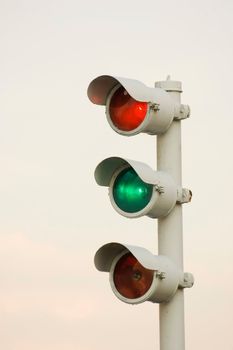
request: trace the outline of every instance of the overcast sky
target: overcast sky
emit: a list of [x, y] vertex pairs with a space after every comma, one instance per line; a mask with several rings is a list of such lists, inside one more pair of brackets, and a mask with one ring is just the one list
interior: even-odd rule
[[6, 350], [81, 350], [158, 349], [158, 305], [149, 302], [136, 306], [129, 306], [119, 301], [111, 291], [107, 274], [96, 271], [92, 260], [95, 252], [105, 242], [116, 241], [141, 245], [156, 253], [157, 249], [156, 221], [146, 217], [132, 220], [122, 217], [111, 208], [106, 189], [96, 185], [93, 175], [96, 165], [105, 157], [116, 155], [142, 161], [155, 167], [155, 137], [144, 134], [129, 138], [118, 135], [108, 126], [103, 108], [91, 104], [86, 95], [88, 84], [98, 75], [107, 74], [137, 79], [152, 87], [155, 81], [165, 80], [169, 73], [172, 79], [182, 81], [183, 87], [182, 102], [191, 106], [191, 118], [182, 122], [183, 174], [183, 186], [193, 189], [193, 202], [183, 206], [184, 226], [184, 270], [195, 274], [195, 286], [185, 292], [186, 332], [186, 349], [232, 350], [233, 298], [233, 238], [232, 205], [233, 151], [232, 72], [233, 2], [226, 0], [129, 1], [33, 0], [2, 0], [0, 4], [0, 113], [1, 117], [0, 140], [0, 348]]

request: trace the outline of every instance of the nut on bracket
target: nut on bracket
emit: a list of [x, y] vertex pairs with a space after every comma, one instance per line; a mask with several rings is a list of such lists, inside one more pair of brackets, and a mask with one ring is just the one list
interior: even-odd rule
[[165, 279], [166, 277], [166, 276], [165, 272], [157, 271], [156, 273], [156, 277], [160, 279], [161, 280]]
[[162, 186], [158, 186], [160, 185], [156, 184], [155, 187], [156, 190], [159, 194], [164, 193], [164, 187]]
[[152, 102], [149, 103], [149, 108], [155, 111], [155, 112], [158, 111], [159, 111], [160, 107], [159, 109], [159, 104]]

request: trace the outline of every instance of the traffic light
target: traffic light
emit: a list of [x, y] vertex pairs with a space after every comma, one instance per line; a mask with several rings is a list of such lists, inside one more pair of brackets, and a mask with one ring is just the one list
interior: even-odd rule
[[113, 242], [105, 244], [96, 252], [94, 260], [96, 268], [100, 271], [109, 273], [110, 284], [113, 292], [121, 301], [130, 304], [138, 304], [147, 301], [159, 303], [160, 323], [160, 350], [184, 350], [184, 288], [189, 288], [193, 286], [194, 280], [192, 274], [183, 272], [183, 253], [182, 204], [190, 202], [192, 195], [191, 191], [182, 187], [181, 166], [181, 120], [188, 118], [190, 114], [190, 106], [181, 104], [180, 97], [182, 91], [181, 82], [170, 80], [170, 77], [165, 81], [155, 83], [155, 87], [151, 88], [136, 80], [116, 77], [107, 75], [103, 75], [94, 79], [89, 85], [87, 93], [90, 100], [94, 104], [106, 106], [106, 115], [108, 122], [114, 131], [124, 136], [131, 136], [143, 133], [157, 136], [157, 172], [143, 162], [123, 158], [115, 156], [104, 159], [96, 167], [94, 176], [98, 185], [108, 187], [110, 200], [113, 207], [117, 212], [127, 218], [138, 218], [145, 215], [149, 217], [158, 219], [158, 255], [153, 254], [145, 248]]
[[93, 80], [88, 87], [88, 96], [91, 102], [98, 105], [105, 105], [107, 119], [111, 127], [120, 134], [127, 136], [135, 135], [142, 132], [154, 135], [164, 133], [169, 127], [174, 119], [188, 118], [190, 111], [188, 106], [177, 104], [170, 96], [168, 92], [161, 88], [151, 88], [136, 80], [116, 77], [107, 75], [102, 75]]
[[175, 205], [178, 195], [178, 190], [174, 181], [170, 175], [165, 172], [159, 171], [154, 171], [147, 165], [140, 162], [118, 157], [111, 157], [104, 160], [96, 167], [95, 174], [96, 181], [100, 186], [109, 186], [109, 195], [111, 203], [116, 211], [122, 215], [129, 218], [134, 218], [146, 215], [152, 218], [156, 218], [167, 215]]
[[187, 273], [183, 274], [170, 259], [165, 256], [158, 256], [154, 255], [145, 248], [112, 242], [103, 246], [96, 252], [94, 260], [96, 268], [100, 271], [109, 272], [109, 279], [112, 290], [117, 297], [122, 301], [129, 304], [138, 304], [147, 301], [159, 303], [166, 302], [172, 298], [178, 288], [191, 287], [193, 283], [192, 275]]

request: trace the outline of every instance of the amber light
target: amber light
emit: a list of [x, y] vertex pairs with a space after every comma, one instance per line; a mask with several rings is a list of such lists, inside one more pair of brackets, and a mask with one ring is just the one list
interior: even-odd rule
[[131, 131], [135, 129], [142, 123], [146, 116], [148, 107], [148, 102], [143, 102], [137, 101], [131, 97], [125, 89], [121, 86], [116, 90], [111, 99], [109, 107], [109, 114], [112, 122], [119, 130], [126, 131]]
[[120, 258], [115, 267], [113, 275], [113, 280], [116, 288], [119, 293], [123, 296], [130, 299], [134, 299], [142, 297], [150, 288], [153, 280], [154, 271], [144, 268], [138, 261], [131, 253], [127, 253]]

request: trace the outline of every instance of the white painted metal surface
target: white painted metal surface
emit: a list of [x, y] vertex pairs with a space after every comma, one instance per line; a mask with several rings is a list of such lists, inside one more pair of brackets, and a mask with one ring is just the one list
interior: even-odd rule
[[136, 100], [146, 102], [150, 102], [153, 98], [154, 94], [154, 90], [158, 90], [156, 89], [147, 87], [146, 85], [141, 82], [137, 80], [118, 77], [104, 75], [96, 78], [90, 83], [88, 89], [87, 93], [89, 98], [93, 103], [101, 105], [106, 105], [107, 98], [111, 90], [117, 85], [122, 85], [128, 92], [130, 96]]
[[[146, 164], [142, 162], [137, 161], [119, 157], [109, 157], [100, 162], [96, 167], [94, 175], [97, 183], [101, 186], [109, 186], [112, 178], [114, 174], [117, 170], [126, 166], [132, 167], [142, 180], [147, 183], [155, 185], [161, 183], [161, 176], [159, 176], [159, 172], [154, 171], [151, 167]], [[172, 177], [168, 175], [168, 177]]]
[[[183, 289], [178, 289], [173, 297], [169, 302], [160, 304], [160, 350], [185, 350], [185, 345], [184, 309], [184, 293]], [[182, 221], [182, 205], [177, 203], [168, 216], [158, 219], [158, 248], [159, 254], [165, 255], [171, 259], [182, 272], [183, 270], [183, 244]], [[180, 188], [182, 180], [181, 173], [181, 124], [180, 120], [174, 120], [167, 132], [162, 135], [158, 135], [157, 140], [157, 166], [158, 170], [169, 172]], [[179, 106], [180, 102], [181, 83], [168, 80], [164, 82], [159, 82], [154, 85], [157, 87], [161, 87], [168, 90], [170, 95]]]

